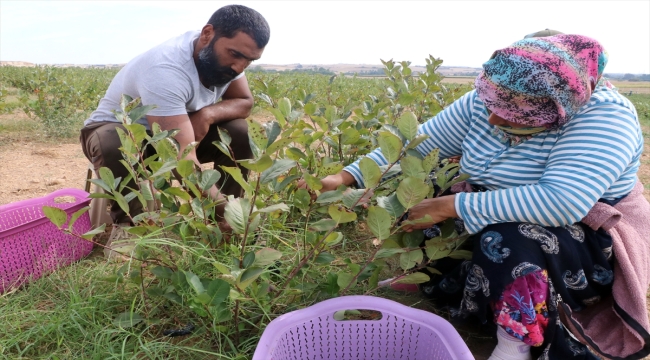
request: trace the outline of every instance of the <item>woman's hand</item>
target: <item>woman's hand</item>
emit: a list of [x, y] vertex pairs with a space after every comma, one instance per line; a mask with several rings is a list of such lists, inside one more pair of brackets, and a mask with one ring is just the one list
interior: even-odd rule
[[455, 209], [455, 195], [448, 195], [430, 199], [426, 199], [409, 209], [409, 215], [407, 220], [412, 221], [421, 219], [428, 215], [431, 217], [430, 221], [413, 224], [408, 224], [403, 226], [402, 229], [408, 232], [415, 230], [428, 228], [435, 224], [450, 218], [456, 218], [458, 215]]
[[[349, 186], [355, 184], [354, 177], [346, 171], [342, 171], [339, 173], [334, 175], [330, 175], [320, 180], [322, 185], [321, 192], [331, 191], [337, 189], [340, 185], [344, 185]], [[304, 179], [300, 179], [297, 184], [297, 188], [309, 189], [308, 185]], [[315, 197], [315, 194], [312, 194], [312, 197]]]

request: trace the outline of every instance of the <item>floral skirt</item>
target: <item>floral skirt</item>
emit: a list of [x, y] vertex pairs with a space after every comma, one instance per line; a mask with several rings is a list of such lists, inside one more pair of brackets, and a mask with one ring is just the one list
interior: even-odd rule
[[[455, 292], [460, 300], [460, 306], [452, 313], [459, 316], [476, 315], [483, 323], [491, 319], [513, 336], [536, 348], [534, 352], [542, 359], [598, 359], [587, 348], [572, 337], [559, 321], [558, 303], [563, 302], [575, 312], [597, 302], [612, 291], [613, 273], [611, 265], [612, 253], [612, 239], [604, 230], [595, 231], [580, 223], [561, 227], [547, 227], [526, 223], [502, 223], [488, 226], [480, 233], [472, 236], [473, 256], [471, 261], [466, 261], [444, 276], [439, 283], [441, 288], [447, 288], [451, 296]], [[464, 284], [464, 286], [451, 286], [455, 284]]]

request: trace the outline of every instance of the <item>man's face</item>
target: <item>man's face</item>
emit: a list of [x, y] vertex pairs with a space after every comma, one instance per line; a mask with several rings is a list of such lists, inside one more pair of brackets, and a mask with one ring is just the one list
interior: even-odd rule
[[205, 87], [218, 86], [223, 86], [232, 80], [242, 72], [250, 65], [252, 61], [259, 59], [263, 51], [257, 47], [253, 39], [248, 35], [242, 32], [238, 32], [233, 38], [219, 37], [214, 37], [207, 46], [199, 51], [196, 63], [198, 73], [202, 83]]

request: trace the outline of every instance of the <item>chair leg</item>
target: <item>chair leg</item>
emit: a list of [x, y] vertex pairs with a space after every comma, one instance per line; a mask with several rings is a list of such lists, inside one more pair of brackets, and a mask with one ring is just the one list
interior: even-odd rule
[[[91, 200], [89, 214], [92, 227], [96, 228], [104, 224], [110, 225], [113, 222], [110, 216], [107, 208], [108, 206], [108, 199], [102, 198], [95, 198]], [[85, 191], [90, 193], [91, 184], [90, 179], [92, 179], [94, 173], [92, 164], [90, 164], [88, 169], [86, 182], [85, 187]], [[104, 190], [100, 187], [94, 184], [93, 189], [93, 193], [104, 193]]]

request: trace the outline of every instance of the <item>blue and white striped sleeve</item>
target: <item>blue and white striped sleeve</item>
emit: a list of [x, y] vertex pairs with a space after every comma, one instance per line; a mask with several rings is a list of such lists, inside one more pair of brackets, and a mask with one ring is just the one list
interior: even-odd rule
[[505, 222], [528, 222], [545, 226], [563, 226], [580, 221], [612, 185], [633, 187], [636, 181], [636, 171], [639, 165], [639, 157], [643, 148], [643, 139], [634, 108], [614, 103], [601, 102], [592, 100], [588, 109], [574, 118], [565, 126], [558, 141], [550, 151], [544, 172], [536, 184], [475, 193], [460, 193], [456, 195], [455, 204], [458, 214], [465, 222], [466, 227], [470, 233], [477, 233], [490, 224]]
[[[419, 126], [418, 134], [425, 134], [430, 137], [417, 146], [416, 150], [425, 155], [434, 149], [440, 149], [440, 157], [445, 158], [456, 155], [460, 155], [462, 143], [470, 128], [471, 114], [476, 99], [476, 95], [475, 91], [471, 91], [457, 100], [434, 117]], [[363, 188], [364, 184], [362, 175], [359, 166], [360, 158], [357, 161], [343, 169], [354, 177], [358, 187]], [[381, 152], [381, 149], [377, 148], [366, 156], [370, 158], [380, 166], [389, 164]]]

